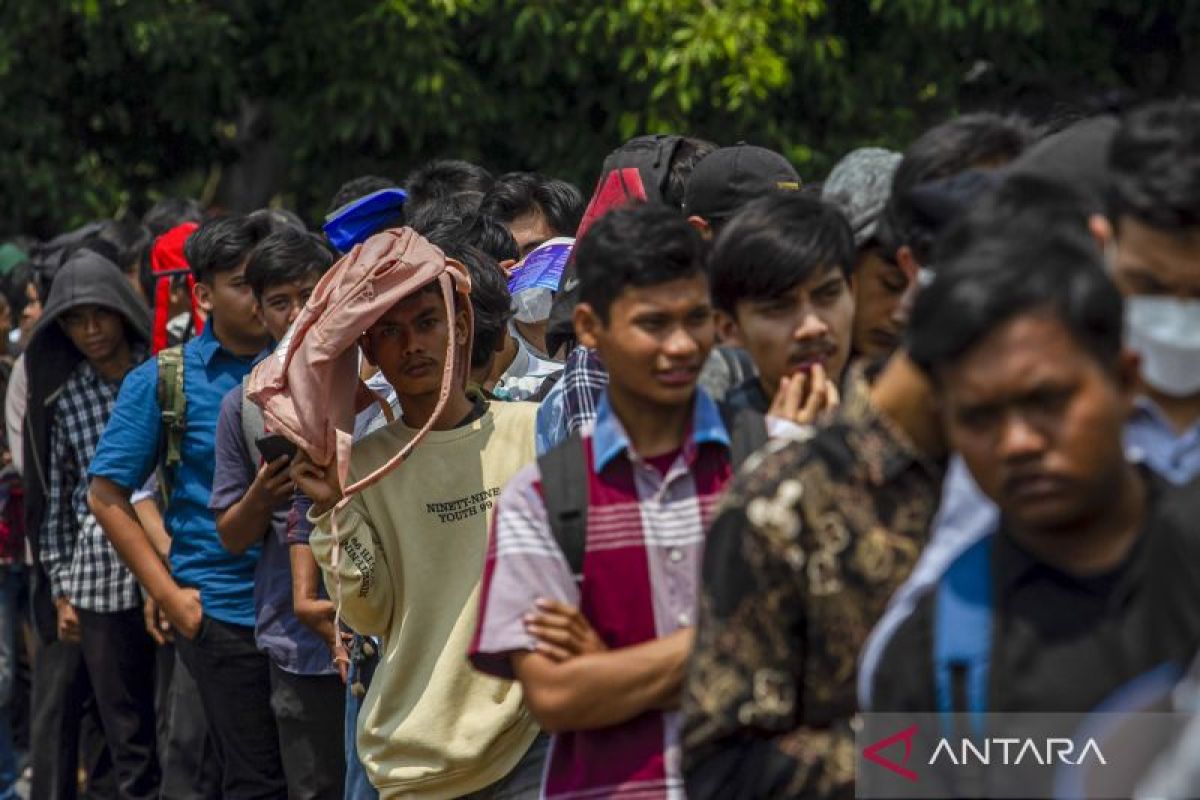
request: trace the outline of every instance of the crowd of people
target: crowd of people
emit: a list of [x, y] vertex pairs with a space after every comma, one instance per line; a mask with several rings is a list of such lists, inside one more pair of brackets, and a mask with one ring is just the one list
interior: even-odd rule
[[[801, 175], [779, 152], [676, 135], [637, 136], [608, 155], [590, 199], [571, 183], [530, 171], [496, 175], [462, 160], [435, 160], [402, 179], [357, 176], [337, 191], [319, 231], [284, 209], [222, 214], [189, 200], [163, 199], [140, 220], [101, 220], [44, 242], [18, 240], [0, 247], [6, 455], [0, 497], [0, 798], [13, 797], [24, 773], [33, 798], [694, 798], [854, 797], [857, 725], [863, 712], [931, 713], [982, 724], [989, 714], [1137, 709], [1152, 701], [1191, 714], [1200, 673], [1200, 492], [1188, 486], [1200, 470], [1200, 102], [1179, 99], [1040, 129], [1013, 115], [965, 114], [929, 129], [901, 153], [868, 147], [848, 153], [826, 177]], [[1200, 732], [1163, 744], [1130, 783], [1140, 797], [1200, 796]], [[942, 775], [945, 791], [965, 797], [982, 788]]]

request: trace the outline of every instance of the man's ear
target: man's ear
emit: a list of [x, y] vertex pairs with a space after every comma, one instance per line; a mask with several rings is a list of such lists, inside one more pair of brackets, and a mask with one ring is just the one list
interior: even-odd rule
[[912, 249], [909, 245], [902, 245], [896, 252], [895, 260], [897, 265], [903, 273], [908, 281], [910, 287], [914, 285], [921, 267]]
[[738, 347], [745, 346], [741, 338], [740, 327], [732, 314], [720, 309], [713, 311], [718, 343]]
[[212, 289], [206, 282], [198, 281], [194, 284], [193, 293], [193, 298], [198, 306], [206, 315], [211, 314], [213, 308], [212, 297]]
[[[468, 313], [466, 307], [462, 307], [455, 312], [454, 331], [455, 341], [456, 345], [465, 345], [469, 337], [471, 323], [468, 317]], [[468, 301], [464, 298], [460, 298], [459, 303], [464, 306]]]
[[1092, 214], [1088, 220], [1088, 229], [1096, 242], [1101, 252], [1105, 252], [1109, 246], [1114, 240], [1115, 236], [1115, 232], [1112, 224], [1107, 217], [1101, 214]]
[[1118, 356], [1117, 369], [1117, 382], [1128, 406], [1128, 411], [1132, 413], [1134, 399], [1140, 390], [1142, 384], [1141, 377], [1141, 356], [1136, 352], [1128, 348], [1123, 348]]
[[692, 215], [687, 218], [687, 222], [700, 233], [703, 238], [707, 240], [714, 238], [711, 226], [704, 218], [696, 215]]
[[507, 260], [500, 261], [498, 265], [502, 273], [506, 279], [510, 277], [514, 268], [519, 264], [519, 261], [515, 259], [505, 259]]
[[599, 340], [599, 335], [605, 326], [598, 314], [589, 303], [579, 303], [575, 308], [573, 314], [573, 322], [577, 340], [582, 345], [590, 349], [596, 348]]

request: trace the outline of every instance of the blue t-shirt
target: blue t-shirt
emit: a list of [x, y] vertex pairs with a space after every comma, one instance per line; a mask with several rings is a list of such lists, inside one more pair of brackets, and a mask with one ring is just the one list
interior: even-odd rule
[[[218, 621], [250, 627], [256, 623], [253, 590], [255, 568], [261, 547], [255, 546], [242, 555], [230, 554], [220, 543], [213, 513], [208, 509], [214, 469], [215, 434], [221, 401], [249, 373], [255, 358], [235, 356], [223, 348], [208, 325], [200, 336], [183, 345], [184, 393], [186, 397], [186, 427], [181, 444], [181, 462], [173, 471], [171, 501], [165, 515], [165, 524], [172, 537], [170, 567], [175, 580], [182, 586], [199, 589], [204, 612]], [[156, 467], [162, 436], [161, 412], [157, 395], [157, 361], [153, 358], [131, 371], [125, 378], [112, 413], [89, 468], [89, 477], [104, 477], [131, 491], [141, 488]]]

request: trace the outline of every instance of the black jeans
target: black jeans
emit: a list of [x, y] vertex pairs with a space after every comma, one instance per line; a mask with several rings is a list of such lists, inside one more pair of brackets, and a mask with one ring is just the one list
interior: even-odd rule
[[31, 765], [33, 772], [30, 797], [34, 800], [74, 800], [79, 794], [79, 772], [81, 765], [86, 775], [86, 797], [112, 798], [116, 791], [111, 761], [103, 736], [90, 684], [79, 644], [58, 641], [42, 642], [35, 659], [31, 703]]
[[94, 694], [104, 734], [113, 762], [119, 795], [124, 800], [155, 800], [159, 794], [160, 773], [155, 736], [154, 692], [155, 688], [155, 644], [146, 631], [141, 608], [101, 614], [79, 609], [80, 645]]
[[221, 800], [221, 765], [196, 684], [174, 645], [170, 644], [159, 647], [157, 677], [159, 688], [157, 703], [159, 722], [158, 737], [162, 768], [161, 800]]
[[345, 687], [337, 675], [310, 676], [290, 673], [271, 663], [271, 704], [278, 728], [280, 749], [290, 800], [340, 800], [343, 795], [345, 775], [345, 756], [343, 742], [338, 734], [343, 723], [345, 703]]
[[194, 641], [176, 637], [176, 648], [196, 683], [222, 766], [222, 796], [231, 800], [247, 800], [251, 798], [287, 798], [287, 789], [282, 768], [277, 729], [270, 703], [271, 687], [268, 658], [257, 650], [252, 628], [218, 621], [206, 615]]

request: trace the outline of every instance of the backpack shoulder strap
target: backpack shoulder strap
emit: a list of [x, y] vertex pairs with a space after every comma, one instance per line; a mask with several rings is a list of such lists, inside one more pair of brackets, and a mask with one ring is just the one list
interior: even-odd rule
[[157, 355], [157, 397], [159, 402], [163, 435], [163, 444], [161, 448], [158, 469], [160, 490], [166, 503], [170, 498], [170, 486], [169, 473], [180, 463], [183, 436], [186, 429], [186, 397], [184, 391], [184, 365], [182, 344], [161, 350]]
[[584, 557], [586, 544], [589, 495], [588, 491], [589, 473], [584, 438], [577, 432], [570, 435], [567, 439], [538, 458], [543, 501], [552, 533], [568, 564], [577, 583], [582, 582]]
[[969, 714], [971, 727], [976, 735], [983, 734], [983, 716], [988, 708], [989, 671], [993, 628], [991, 557], [995, 536], [990, 534], [974, 544], [951, 563], [937, 585], [935, 598], [933, 655], [935, 691], [938, 711], [942, 718], [943, 728], [953, 734], [955, 714]]
[[749, 408], [738, 408], [722, 402], [719, 406], [720, 415], [731, 440], [731, 456], [735, 472], [756, 452], [767, 444], [768, 438], [765, 416]]
[[250, 376], [248, 375], [243, 379], [242, 388], [242, 398], [241, 415], [243, 440], [252, 465], [257, 469], [262, 461], [262, 457], [256, 442], [265, 435], [266, 431], [265, 419], [260, 408], [249, 399], [247, 391]]

